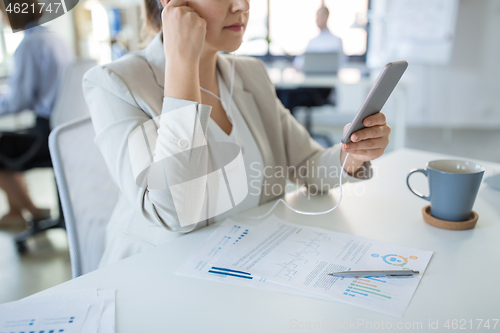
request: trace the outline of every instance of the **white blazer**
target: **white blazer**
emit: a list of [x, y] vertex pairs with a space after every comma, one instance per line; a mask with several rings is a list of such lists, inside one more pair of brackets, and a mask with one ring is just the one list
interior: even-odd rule
[[[136, 166], [147, 160], [167, 157], [201, 144], [204, 139], [195, 128], [200, 125], [206, 131], [211, 109], [209, 105], [199, 105], [195, 102], [164, 97], [165, 58], [160, 32], [144, 50], [127, 55], [112, 63], [91, 69], [85, 76], [83, 83], [85, 96], [91, 115], [96, 134], [95, 142], [101, 151], [113, 178], [121, 191], [121, 196], [107, 227], [105, 252], [101, 261], [101, 267], [209, 224], [210, 219], [185, 227], [180, 226], [170, 191], [166, 189], [155, 189], [138, 179]], [[303, 165], [326, 165], [340, 169], [340, 144], [325, 150], [313, 140], [303, 126], [298, 123], [277, 97], [274, 86], [270, 80], [263, 62], [254, 57], [236, 57], [233, 99], [238, 106], [259, 147], [265, 166], [285, 169], [290, 166], [298, 168]], [[153, 127], [156, 137], [149, 141], [151, 145], [142, 152], [137, 150], [131, 155], [128, 142], [129, 136], [140, 127]], [[308, 185], [312, 184], [333, 186], [338, 183], [338, 177], [321, 178], [311, 174], [290, 180]], [[217, 65], [227, 86], [231, 81], [231, 58], [226, 55], [218, 54]], [[265, 179], [269, 187], [285, 189], [286, 179], [273, 173]], [[263, 191], [260, 200], [261, 205], [285, 194]], [[343, 173], [346, 181], [355, 179]]]

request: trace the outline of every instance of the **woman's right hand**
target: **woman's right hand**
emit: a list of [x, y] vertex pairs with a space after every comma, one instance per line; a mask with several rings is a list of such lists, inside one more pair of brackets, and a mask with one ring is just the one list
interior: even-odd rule
[[163, 41], [165, 56], [167, 64], [171, 61], [177, 63], [180, 61], [198, 65], [204, 44], [206, 33], [206, 27], [207, 23], [205, 19], [201, 18], [193, 9], [189, 7], [186, 0], [171, 0], [165, 7], [162, 12], [163, 32]]

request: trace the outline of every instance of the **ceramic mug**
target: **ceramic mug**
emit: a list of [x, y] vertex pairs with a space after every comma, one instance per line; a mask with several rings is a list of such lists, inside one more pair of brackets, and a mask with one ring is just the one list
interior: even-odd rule
[[[464, 221], [469, 220], [472, 210], [484, 172], [484, 168], [479, 164], [472, 162], [456, 160], [436, 160], [427, 163], [426, 169], [415, 169], [410, 172], [407, 177], [407, 185], [411, 192], [417, 196], [430, 202], [431, 208], [431, 215], [439, 219], [450, 221]], [[415, 173], [423, 173], [428, 179], [430, 195], [426, 196], [413, 190], [409, 183], [410, 176]]]

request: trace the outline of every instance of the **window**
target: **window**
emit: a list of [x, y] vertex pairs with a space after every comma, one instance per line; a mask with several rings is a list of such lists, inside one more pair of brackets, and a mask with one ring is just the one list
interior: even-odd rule
[[240, 47], [236, 52], [236, 54], [254, 55], [256, 56], [265, 55], [268, 51], [268, 44], [266, 40], [268, 33], [267, 21], [268, 19], [268, 0], [250, 0], [250, 16], [244, 36], [242, 45]]
[[11, 28], [6, 26], [2, 23], [0, 23], [0, 77], [6, 77], [10, 72], [12, 57], [15, 51], [22, 40], [24, 36], [24, 32], [13, 33]]
[[[271, 42], [268, 49], [272, 55], [298, 55], [304, 52], [309, 41], [318, 35], [319, 31], [316, 25], [316, 11], [321, 6], [322, 0], [250, 0], [250, 18], [243, 44], [238, 51], [237, 54], [262, 55], [267, 54], [267, 21], [269, 4], [269, 35]], [[325, 5], [330, 9], [330, 15], [328, 26], [331, 32], [343, 40], [344, 50], [347, 55], [362, 55], [366, 53], [367, 33], [365, 29], [368, 6], [368, 0], [324, 0]]]

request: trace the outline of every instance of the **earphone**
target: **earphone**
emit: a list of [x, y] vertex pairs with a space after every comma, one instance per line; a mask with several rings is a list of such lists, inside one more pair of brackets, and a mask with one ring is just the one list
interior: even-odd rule
[[[340, 196], [339, 200], [335, 206], [328, 210], [321, 212], [307, 212], [295, 209], [289, 205], [281, 198], [264, 214], [259, 216], [244, 216], [245, 218], [250, 219], [260, 219], [268, 216], [274, 210], [277, 205], [281, 202], [289, 209], [298, 214], [313, 216], [318, 215], [322, 215], [331, 212], [337, 208], [342, 200], [343, 193], [342, 188], [342, 180], [344, 171], [343, 171], [349, 156], [349, 153], [347, 153], [342, 165], [339, 179], [340, 191]], [[233, 91], [235, 71], [235, 54], [233, 51], [232, 63], [231, 86], [229, 99], [227, 104], [228, 106], [228, 117], [229, 121], [233, 124], [233, 119], [231, 111], [231, 106]], [[216, 98], [223, 103], [222, 99], [213, 93], [206, 89], [200, 87], [201, 90], [206, 92], [210, 94]]]

